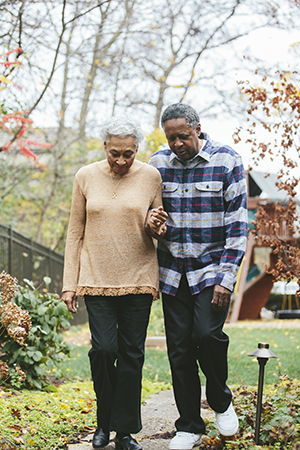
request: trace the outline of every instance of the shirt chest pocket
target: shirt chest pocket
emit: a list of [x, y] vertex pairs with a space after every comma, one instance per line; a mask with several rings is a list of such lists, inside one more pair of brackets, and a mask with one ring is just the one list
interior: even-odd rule
[[222, 182], [214, 181], [209, 181], [211, 182], [206, 182], [196, 183], [196, 190], [200, 195], [213, 196], [221, 196], [222, 194], [223, 183]]
[[194, 204], [194, 211], [200, 213], [223, 213], [224, 209], [223, 194], [223, 183], [215, 181], [196, 183], [196, 198]]
[[163, 182], [162, 187], [162, 191], [163, 197], [170, 197], [178, 195], [178, 183], [172, 182]]

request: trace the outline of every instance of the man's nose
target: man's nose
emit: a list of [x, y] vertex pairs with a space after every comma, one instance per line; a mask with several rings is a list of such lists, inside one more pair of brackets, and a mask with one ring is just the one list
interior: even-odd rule
[[182, 146], [182, 142], [180, 138], [176, 138], [175, 141], [175, 146], [178, 147]]

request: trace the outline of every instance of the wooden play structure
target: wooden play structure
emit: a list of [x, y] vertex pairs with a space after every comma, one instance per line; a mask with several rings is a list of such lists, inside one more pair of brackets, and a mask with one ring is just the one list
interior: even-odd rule
[[[273, 287], [273, 283], [272, 276], [265, 271], [264, 266], [271, 267], [276, 263], [276, 256], [269, 247], [264, 247], [260, 239], [255, 239], [253, 234], [249, 231], [246, 253], [240, 270], [239, 277], [235, 291], [232, 297], [232, 305], [228, 317], [230, 323], [247, 319], [253, 320], [260, 319], [260, 311], [266, 305]], [[264, 208], [271, 217], [274, 215], [273, 205], [277, 200], [283, 205], [287, 203], [287, 200], [285, 191], [278, 191], [276, 186], [277, 174], [271, 174], [267, 178], [265, 173], [252, 170], [247, 172], [248, 196], [248, 218], [250, 231], [253, 227], [251, 221], [255, 220], [255, 214], [259, 205], [263, 205]], [[290, 230], [282, 223], [278, 233], [279, 237], [286, 241], [294, 239]], [[262, 227], [260, 231], [261, 235], [266, 234], [266, 230]], [[295, 297], [296, 304], [299, 305], [299, 299]], [[291, 303], [288, 297], [288, 302], [287, 306], [290, 307]]]

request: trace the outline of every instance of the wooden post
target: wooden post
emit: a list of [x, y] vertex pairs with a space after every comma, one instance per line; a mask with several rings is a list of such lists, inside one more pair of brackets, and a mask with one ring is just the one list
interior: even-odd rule
[[241, 272], [238, 287], [238, 291], [235, 297], [230, 317], [229, 322], [234, 324], [238, 319], [240, 310], [242, 302], [244, 290], [246, 284], [246, 280], [248, 272], [250, 265], [253, 248], [255, 242], [255, 238], [252, 232], [249, 232], [248, 236], [246, 252], [245, 253], [243, 264], [241, 268]]

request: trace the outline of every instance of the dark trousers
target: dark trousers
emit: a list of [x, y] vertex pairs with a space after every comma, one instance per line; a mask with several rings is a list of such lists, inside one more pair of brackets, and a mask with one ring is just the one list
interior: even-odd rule
[[85, 301], [88, 313], [90, 329], [92, 338], [92, 347], [89, 353], [92, 377], [97, 400], [97, 426], [107, 430], [125, 433], [138, 433], [141, 429], [141, 392], [142, 370], [144, 359], [144, 346], [152, 301], [152, 297], [149, 293], [139, 295], [128, 295], [117, 297], [93, 296], [85, 296]]
[[175, 297], [163, 293], [163, 304], [168, 352], [171, 369], [175, 399], [180, 417], [175, 423], [177, 430], [201, 434], [205, 432], [205, 425], [200, 415], [201, 388], [200, 383], [198, 363], [206, 378], [206, 394], [209, 405], [215, 412], [224, 412], [228, 407], [231, 401], [232, 395], [226, 384], [228, 374], [227, 353], [229, 338], [222, 330], [228, 310], [219, 312], [213, 309], [211, 303], [213, 292], [213, 287], [206, 288], [197, 295], [191, 295], [185, 274], [181, 278], [180, 285]]

